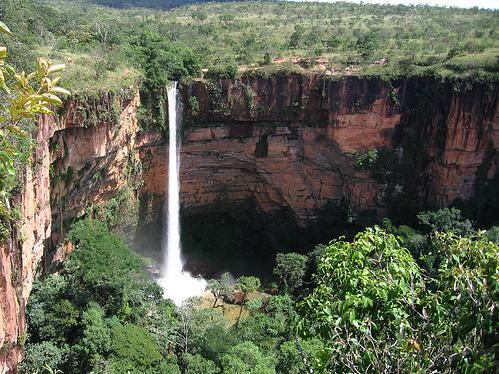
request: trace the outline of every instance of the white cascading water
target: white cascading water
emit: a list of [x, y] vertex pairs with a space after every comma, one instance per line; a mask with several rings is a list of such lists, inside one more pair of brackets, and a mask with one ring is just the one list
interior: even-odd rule
[[168, 194], [167, 217], [167, 227], [163, 233], [162, 248], [163, 260], [161, 277], [158, 281], [159, 285], [163, 288], [165, 297], [171, 299], [177, 306], [181, 306], [182, 302], [190, 297], [196, 296], [200, 296], [205, 292], [206, 282], [203, 278], [196, 278], [187, 272], [183, 270], [183, 260], [181, 252], [180, 229], [180, 219], [179, 215], [180, 211], [179, 189], [180, 143], [177, 128], [177, 122], [179, 118], [177, 108], [177, 84], [175, 81], [168, 89], [169, 137], [168, 174]]

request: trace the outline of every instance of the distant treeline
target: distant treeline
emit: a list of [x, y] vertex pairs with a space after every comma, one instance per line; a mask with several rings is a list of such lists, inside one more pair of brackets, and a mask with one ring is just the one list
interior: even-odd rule
[[[185, 5], [200, 3], [205, 3], [210, 1], [208, 0], [85, 0], [90, 3], [94, 3], [99, 5], [125, 9], [130, 8], [146, 8], [165, 9], [169, 9]], [[239, 0], [220, 0], [216, 2], [226, 2], [237, 1]], [[71, 1], [75, 1], [81, 3], [81, 0], [68, 0]]]

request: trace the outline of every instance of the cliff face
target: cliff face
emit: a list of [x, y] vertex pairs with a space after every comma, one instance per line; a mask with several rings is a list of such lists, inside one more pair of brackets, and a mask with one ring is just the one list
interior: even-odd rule
[[[138, 94], [133, 97], [123, 97], [106, 96], [91, 100], [94, 104], [72, 102], [67, 104], [66, 114], [62, 120], [64, 124], [60, 130], [55, 132], [50, 140], [51, 156], [51, 183], [50, 187], [52, 212], [52, 243], [56, 244], [66, 232], [72, 222], [86, 214], [93, 214], [91, 207], [98, 207], [115, 197], [122, 187], [128, 183], [129, 168], [137, 162], [138, 153], [135, 149], [139, 132], [136, 115], [139, 102]], [[88, 117], [93, 117], [94, 125], [88, 125]]]
[[[321, 218], [324, 211], [331, 208], [341, 208], [361, 222], [366, 216], [377, 217], [391, 212], [446, 206], [458, 200], [469, 200], [490, 186], [497, 177], [499, 132], [498, 89], [478, 85], [458, 91], [451, 85], [432, 80], [407, 80], [388, 83], [376, 79], [370, 80], [351, 77], [336, 82], [319, 75], [301, 76], [291, 75], [271, 78], [252, 77], [240, 80], [229, 80], [213, 83], [195, 82], [183, 90], [187, 124], [182, 151], [182, 199], [185, 212], [236, 206], [248, 199], [254, 200], [258, 209], [267, 213], [287, 207], [294, 213], [299, 226], [307, 226]], [[360, 154], [378, 149], [376, 161], [366, 167], [353, 167]], [[498, 209], [490, 195], [481, 202], [485, 209]]]
[[[134, 157], [133, 149], [137, 132], [136, 110], [138, 103], [138, 97], [124, 99], [108, 94], [93, 101], [94, 108], [84, 108], [80, 99], [70, 100], [66, 103], [65, 114], [60, 117], [44, 117], [40, 119], [36, 135], [37, 145], [33, 155], [32, 167], [28, 167], [23, 174], [23, 189], [13, 203], [20, 209], [22, 219], [12, 227], [10, 241], [0, 244], [0, 372], [13, 372], [22, 357], [22, 347], [26, 331], [25, 309], [34, 279], [50, 248], [55, 244], [61, 235], [60, 222], [81, 216], [89, 204], [102, 202], [113, 197], [126, 180], [123, 171], [129, 158]], [[93, 168], [104, 176], [102, 180], [96, 181], [86, 178]], [[68, 167], [77, 171], [86, 169], [75, 177], [69, 177]], [[77, 188], [72, 184], [74, 179], [86, 184]], [[94, 123], [90, 126], [86, 113], [92, 113]], [[112, 111], [116, 111], [116, 117], [111, 119], [108, 114]]]
[[19, 208], [22, 219], [12, 227], [10, 240], [0, 244], [0, 370], [7, 372], [16, 366], [22, 356], [22, 342], [25, 338], [26, 323], [25, 318], [25, 307], [37, 271], [37, 267], [43, 255], [46, 242], [51, 233], [50, 184], [49, 172], [50, 158], [48, 143], [57, 125], [53, 118], [45, 117], [40, 120], [38, 130], [36, 135], [37, 145], [33, 155], [33, 166], [27, 168], [22, 175], [23, 183], [23, 192], [15, 198], [13, 204]]
[[[369, 223], [387, 213], [404, 217], [427, 207], [450, 205], [457, 200], [470, 201], [485, 216], [497, 216], [499, 204], [497, 199], [499, 124], [498, 89], [477, 85], [456, 91], [451, 85], [432, 80], [403, 80], [389, 83], [352, 77], [336, 81], [317, 75], [289, 75], [266, 78], [258, 77], [212, 82], [197, 81], [182, 87], [184, 118], [180, 173], [182, 209], [186, 217], [224, 212], [245, 215], [248, 207], [265, 217], [284, 217], [299, 229], [339, 227], [347, 222]], [[24, 189], [16, 202], [24, 218], [12, 231], [11, 242], [0, 245], [0, 369], [7, 371], [19, 362], [25, 327], [25, 305], [41, 258], [60, 260], [63, 254], [46, 251], [62, 239], [73, 220], [84, 215], [97, 216], [116, 226], [128, 225], [132, 234], [136, 226], [156, 220], [163, 204], [167, 174], [167, 148], [159, 132], [140, 132], [136, 118], [138, 99], [135, 95], [104, 95], [99, 98], [74, 99], [67, 102], [65, 114], [57, 118], [44, 118], [40, 121], [33, 169], [25, 170]], [[374, 150], [376, 155], [363, 162], [363, 153]]]

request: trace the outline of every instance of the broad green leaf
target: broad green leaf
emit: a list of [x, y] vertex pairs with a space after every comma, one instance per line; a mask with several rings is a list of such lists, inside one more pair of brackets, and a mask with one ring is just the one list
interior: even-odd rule
[[6, 24], [1, 21], [0, 22], [0, 32], [4, 33], [11, 34], [11, 32], [9, 28], [8, 28]]
[[65, 64], [58, 64], [50, 66], [47, 72], [47, 74], [51, 74], [62, 71], [66, 68]]
[[55, 95], [48, 93], [42, 95], [42, 100], [43, 100], [51, 104], [58, 105], [58, 106], [62, 105], [62, 100], [58, 97]]
[[61, 87], [53, 87], [51, 90], [51, 92], [53, 92], [69, 96], [71, 95], [71, 92]]

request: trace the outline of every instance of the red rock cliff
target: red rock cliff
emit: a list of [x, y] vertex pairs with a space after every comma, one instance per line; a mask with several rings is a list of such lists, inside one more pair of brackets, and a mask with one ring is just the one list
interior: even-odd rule
[[[465, 201], [490, 188], [497, 179], [499, 131], [498, 89], [477, 85], [459, 90], [454, 86], [434, 80], [404, 80], [386, 83], [378, 79], [347, 78], [340, 80], [331, 80], [319, 75], [289, 75], [270, 78], [255, 77], [215, 82], [197, 81], [183, 88], [183, 100], [186, 104], [185, 131], [181, 157], [182, 203], [186, 214], [209, 210], [230, 209], [247, 200], [255, 200], [257, 209], [269, 213], [285, 207], [290, 209], [300, 226], [305, 226], [320, 219], [327, 208], [345, 206], [355, 215], [381, 216], [390, 210], [410, 208], [415, 211], [430, 207], [446, 206], [459, 199]], [[146, 190], [158, 194], [164, 192], [165, 154], [160, 150], [148, 149], [148, 155], [141, 156], [146, 164]], [[359, 170], [352, 167], [357, 155], [372, 149], [382, 150], [377, 170]], [[488, 196], [481, 201], [484, 210], [496, 210], [498, 205]]]
[[[36, 135], [37, 145], [33, 155], [33, 166], [26, 169], [23, 174], [23, 186], [22, 191], [13, 203], [20, 209], [22, 219], [12, 227], [10, 240], [5, 243], [0, 243], [0, 372], [4, 373], [15, 372], [15, 368], [22, 357], [22, 348], [26, 330], [25, 309], [35, 276], [39, 271], [47, 251], [58, 238], [59, 207], [57, 203], [67, 198], [69, 203], [64, 214], [73, 218], [81, 216], [84, 206], [111, 198], [125, 181], [123, 170], [129, 157], [133, 157], [133, 149], [137, 132], [136, 110], [138, 102], [137, 95], [125, 99], [112, 95], [105, 95], [94, 100], [95, 108], [83, 108], [81, 99], [69, 100], [66, 104], [65, 114], [59, 118], [51, 117], [40, 118]], [[57, 164], [62, 152], [68, 156], [63, 160], [74, 167], [82, 163], [100, 164], [106, 183], [89, 183], [82, 187], [84, 193], [77, 189], [69, 191], [61, 184], [67, 174], [61, 176], [62, 165]], [[93, 113], [93, 123], [91, 124], [85, 113]], [[117, 111], [115, 118], [111, 119], [108, 115], [113, 110]]]

